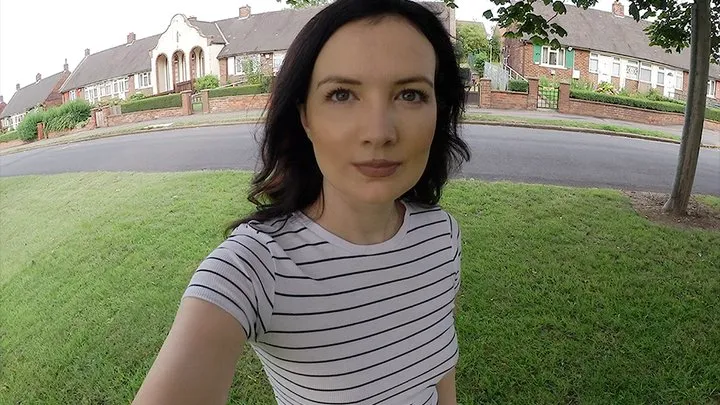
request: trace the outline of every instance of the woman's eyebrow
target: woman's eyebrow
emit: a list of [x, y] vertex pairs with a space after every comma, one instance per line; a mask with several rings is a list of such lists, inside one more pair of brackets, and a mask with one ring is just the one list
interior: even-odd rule
[[[333, 75], [334, 76], [329, 76], [319, 81], [316, 87], [318, 88], [323, 85], [328, 83], [332, 83], [352, 85], [360, 85], [363, 83], [359, 80], [346, 77]], [[419, 75], [400, 79], [394, 82], [395, 85], [403, 85], [413, 83], [422, 82], [427, 84], [432, 87], [434, 86], [433, 81], [425, 76]]]

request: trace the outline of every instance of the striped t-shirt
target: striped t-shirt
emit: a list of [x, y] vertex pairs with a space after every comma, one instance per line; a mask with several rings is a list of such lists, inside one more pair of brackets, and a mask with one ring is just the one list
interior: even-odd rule
[[406, 208], [402, 226], [393, 238], [378, 244], [357, 246], [329, 232], [300, 212], [265, 223], [253, 222], [241, 225], [203, 261], [193, 276], [184, 296], [207, 300], [225, 310], [238, 320], [248, 337], [248, 341], [261, 361], [279, 404], [385, 404], [420, 405], [437, 404], [438, 398], [435, 386], [457, 362], [458, 346], [454, 323], [454, 300], [460, 284], [460, 230], [454, 218], [439, 207], [429, 208], [404, 203]]

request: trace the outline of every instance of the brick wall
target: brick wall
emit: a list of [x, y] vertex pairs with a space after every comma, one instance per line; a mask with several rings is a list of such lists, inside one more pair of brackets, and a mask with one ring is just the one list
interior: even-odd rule
[[689, 85], [689, 73], [688, 71], [684, 71], [683, 74], [683, 90], [684, 94], [687, 94], [688, 93]]
[[131, 123], [140, 122], [162, 118], [183, 116], [184, 115], [182, 107], [177, 107], [175, 108], [170, 108], [129, 113], [117, 115], [109, 115], [107, 118], [107, 122], [108, 126], [114, 126]]
[[639, 88], [639, 81], [635, 80], [626, 79], [626, 82], [625, 89], [630, 92], [637, 92]]
[[46, 108], [48, 107], [57, 106], [63, 104], [64, 100], [63, 94], [59, 91], [62, 85], [71, 73], [69, 72], [64, 72], [60, 77], [60, 78], [53, 88], [49, 96], [45, 99], [43, 103]]
[[720, 80], [716, 80], [716, 87], [715, 98], [716, 100], [720, 100]]
[[[590, 58], [590, 51], [584, 50], [575, 49], [575, 69], [580, 70], [580, 80], [589, 81], [590, 74], [589, 70]], [[597, 75], [595, 74], [595, 83], [597, 83]]]
[[269, 94], [260, 94], [254, 95], [231, 96], [225, 97], [209, 98], [209, 113], [242, 111], [252, 109], [264, 109], [269, 99]]
[[639, 82], [638, 86], [637, 91], [641, 93], [645, 93], [649, 91], [652, 88], [650, 83], [640, 82]]
[[263, 53], [265, 54], [261, 54], [260, 60], [261, 64], [260, 69], [261, 72], [267, 75], [273, 75], [273, 54], [271, 53]]
[[522, 40], [518, 39], [505, 39], [505, 45], [508, 58], [507, 62], [510, 67], [517, 71], [520, 75], [526, 76], [525, 70], [524, 53], [524, 44]]
[[603, 103], [584, 100], [570, 99], [567, 110], [563, 108], [564, 113], [602, 118], [608, 118], [654, 125], [682, 125], [684, 121], [684, 115], [679, 113], [652, 111], [631, 107]]
[[527, 109], [528, 94], [520, 92], [510, 92], [493, 90], [491, 93], [491, 98], [492, 108], [501, 109]]
[[[573, 67], [563, 68], [550, 68], [536, 64], [533, 60], [534, 46], [530, 43], [523, 43], [514, 39], [508, 49], [508, 54], [509, 58], [508, 64], [525, 77], [553, 77], [557, 80], [568, 81], [572, 80]], [[580, 70], [580, 77], [585, 80], [589, 80], [589, 60], [590, 52], [585, 50], [581, 50], [575, 49], [575, 55], [574, 68]], [[514, 65], [520, 66], [522, 70], [518, 70]], [[555, 75], [550, 74], [554, 71]], [[509, 59], [513, 60], [512, 64]], [[597, 81], [595, 76], [595, 82]]]

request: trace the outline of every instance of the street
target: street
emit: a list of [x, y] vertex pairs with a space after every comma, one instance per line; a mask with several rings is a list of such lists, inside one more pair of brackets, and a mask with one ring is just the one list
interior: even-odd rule
[[[463, 127], [463, 136], [470, 146], [473, 154], [471, 161], [464, 166], [461, 176], [489, 180], [504, 180], [521, 182], [666, 192], [670, 191], [675, 171], [679, 145], [603, 135], [495, 126], [467, 125]], [[234, 169], [253, 170], [256, 160], [256, 145], [254, 137], [257, 127], [252, 125], [229, 126], [183, 129], [136, 135], [129, 135], [39, 149], [0, 157], [0, 176], [7, 176], [87, 171], [143, 171], [147, 172]], [[693, 193], [720, 195], [720, 150], [702, 148], [699, 161]]]

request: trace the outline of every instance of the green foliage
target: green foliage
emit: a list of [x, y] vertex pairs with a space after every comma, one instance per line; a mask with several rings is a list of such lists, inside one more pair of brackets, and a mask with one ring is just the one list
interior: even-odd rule
[[145, 94], [140, 92], [137, 92], [129, 97], [128, 100], [131, 101], [137, 101], [146, 98]]
[[121, 110], [123, 114], [133, 112], [151, 110], [178, 107], [182, 106], [181, 94], [170, 94], [168, 95], [144, 98], [136, 101], [130, 101], [121, 105]]
[[680, 104], [685, 104], [681, 101], [666, 97], [659, 91], [656, 89], [651, 89], [645, 94], [641, 94], [640, 96], [649, 100], [656, 101], [662, 101], [675, 103]]
[[27, 113], [24, 118], [20, 123], [17, 128], [18, 138], [24, 141], [28, 142], [32, 141], [37, 140], [38, 135], [37, 130], [37, 124], [44, 121], [45, 115], [45, 111], [39, 109], [32, 112]]
[[473, 60], [472, 65], [473, 70], [478, 73], [482, 77], [484, 74], [484, 68], [485, 64], [488, 60], [488, 55], [484, 52], [479, 52], [473, 56]]
[[18, 131], [14, 130], [8, 130], [10, 131], [6, 131], [0, 135], [0, 143], [5, 142], [7, 142], [19, 139], [19, 135]]
[[217, 76], [213, 75], [206, 75], [196, 79], [194, 85], [194, 89], [197, 91], [208, 89], [211, 89], [219, 87], [219, 80]]
[[209, 90], [209, 98], [221, 97], [241, 95], [246, 95], [259, 94], [264, 93], [262, 84], [254, 84], [252, 85], [246, 85], [242, 86], [228, 87], [213, 89]]
[[609, 82], [602, 82], [598, 84], [596, 91], [600, 93], [607, 94], [616, 94], [617, 92], [613, 84]]
[[120, 105], [126, 101], [119, 98], [115, 97], [113, 98], [98, 101], [95, 105], [97, 107], [113, 106]]
[[477, 54], [481, 52], [486, 53], [489, 48], [489, 44], [487, 39], [487, 35], [485, 31], [480, 25], [474, 24], [469, 24], [458, 24], [457, 31], [457, 36], [458, 44], [464, 57]]
[[552, 78], [549, 78], [545, 76], [541, 76], [539, 80], [539, 86], [542, 88], [559, 88], [559, 83], [556, 79]]
[[573, 79], [571, 82], [571, 87], [570, 85], [571, 90], [575, 90], [592, 91], [594, 90], [594, 85], [590, 82], [582, 80], [577, 79]]
[[529, 84], [527, 81], [523, 80], [510, 80], [508, 83], [508, 90], [511, 91], [519, 92], [523, 92], [527, 93], [529, 89]]
[[502, 55], [502, 40], [500, 36], [495, 33], [491, 38], [489, 42], [489, 49], [491, 61], [501, 61]]

